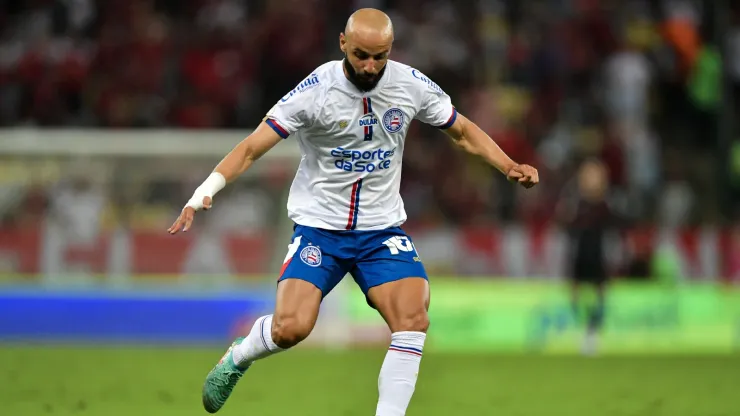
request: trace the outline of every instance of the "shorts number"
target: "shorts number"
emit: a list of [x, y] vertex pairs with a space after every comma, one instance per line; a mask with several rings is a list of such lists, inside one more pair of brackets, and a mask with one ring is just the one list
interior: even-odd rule
[[416, 250], [412, 242], [407, 237], [403, 236], [395, 236], [383, 242], [389, 249], [392, 255], [398, 255], [401, 251], [406, 252], [412, 252]]

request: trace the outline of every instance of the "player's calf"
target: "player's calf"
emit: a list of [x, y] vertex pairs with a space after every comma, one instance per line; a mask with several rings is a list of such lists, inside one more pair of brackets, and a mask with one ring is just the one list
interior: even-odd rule
[[378, 381], [379, 398], [375, 416], [404, 416], [414, 392], [429, 323], [428, 313], [429, 299], [428, 281], [421, 278], [408, 278], [374, 287], [368, 293], [370, 299], [386, 321], [392, 332], [390, 345], [381, 369]]
[[296, 278], [279, 281], [274, 315], [269, 315], [258, 319], [245, 341], [234, 348], [234, 358], [235, 364], [241, 367], [246, 367], [253, 362], [294, 346], [307, 337], [313, 329], [318, 316], [322, 295], [320, 291], [311, 283]]
[[244, 369], [248, 368], [251, 363], [255, 361], [285, 350], [274, 341], [272, 333], [274, 315], [267, 315], [257, 319], [250, 332], [242, 342], [234, 346], [232, 354], [233, 363], [238, 367]]
[[293, 347], [309, 336], [315, 324], [315, 319], [311, 316], [302, 316], [296, 313], [284, 313], [274, 317], [271, 332], [271, 336], [273, 341], [279, 348], [286, 349]]

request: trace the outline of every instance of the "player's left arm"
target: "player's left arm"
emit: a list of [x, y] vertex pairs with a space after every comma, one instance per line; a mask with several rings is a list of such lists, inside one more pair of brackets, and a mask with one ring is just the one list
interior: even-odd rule
[[456, 144], [468, 152], [478, 156], [507, 176], [508, 181], [516, 181], [527, 189], [539, 183], [538, 171], [529, 165], [519, 164], [514, 161], [481, 129], [476, 124], [457, 112], [451, 101], [450, 97], [435, 83], [423, 74], [415, 69], [409, 67], [414, 91], [419, 91], [419, 107], [416, 118], [425, 123], [442, 129], [454, 140]]
[[457, 117], [452, 125], [442, 130], [460, 147], [469, 153], [478, 156], [507, 176], [508, 181], [517, 182], [526, 188], [530, 188], [539, 182], [538, 170], [533, 167], [525, 164], [519, 164], [512, 160], [481, 128], [461, 114], [457, 113]]

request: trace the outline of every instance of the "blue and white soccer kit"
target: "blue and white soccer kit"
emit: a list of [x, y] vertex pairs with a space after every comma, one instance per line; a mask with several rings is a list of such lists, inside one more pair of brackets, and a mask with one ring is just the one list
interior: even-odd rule
[[312, 282], [326, 295], [347, 273], [351, 274], [365, 293], [372, 287], [407, 277], [427, 277], [418, 254], [410, 239], [400, 227], [407, 219], [400, 191], [402, 158], [405, 139], [411, 120], [415, 119], [442, 128], [449, 128], [458, 117], [448, 95], [436, 84], [415, 69], [391, 60], [377, 86], [370, 92], [359, 91], [344, 75], [342, 61], [334, 61], [322, 65], [275, 105], [267, 114], [265, 122], [283, 138], [296, 137], [302, 156], [288, 199], [288, 212], [296, 227], [279, 279], [296, 278]]
[[311, 227], [296, 225], [292, 241], [280, 275], [280, 280], [287, 278], [297, 278], [310, 282], [319, 288], [325, 296], [338, 284], [347, 273], [351, 274], [358, 285], [366, 295], [370, 288], [384, 283], [398, 280], [408, 277], [417, 277], [428, 278], [411, 240], [399, 226], [381, 230], [327, 230]]

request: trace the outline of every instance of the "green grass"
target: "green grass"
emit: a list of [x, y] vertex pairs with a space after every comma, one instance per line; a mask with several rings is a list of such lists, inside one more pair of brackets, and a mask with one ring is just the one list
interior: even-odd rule
[[[607, 357], [600, 358], [425, 354], [415, 396], [407, 416], [501, 415], [506, 416], [610, 416], [614, 415], [677, 416], [705, 416], [740, 415], [738, 382], [740, 378], [740, 356], [712, 357]], [[139, 416], [173, 416], [206, 415], [200, 404], [200, 391], [204, 376], [222, 354], [221, 350], [149, 348], [107, 348], [58, 346], [32, 347], [15, 345], [0, 347], [0, 413], [9, 416], [62, 415]], [[373, 415], [377, 391], [377, 374], [384, 355], [383, 350], [336, 353], [299, 349], [257, 363], [249, 371], [219, 415], [262, 416], [308, 416]]]

